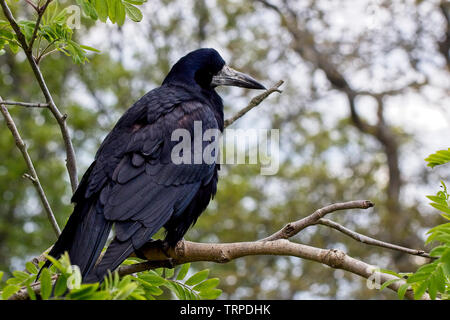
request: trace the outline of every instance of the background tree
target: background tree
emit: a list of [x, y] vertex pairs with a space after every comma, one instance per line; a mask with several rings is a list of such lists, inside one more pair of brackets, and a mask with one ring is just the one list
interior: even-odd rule
[[[72, 66], [62, 55], [50, 55], [39, 63], [56, 102], [69, 115], [68, 122], [81, 174], [90, 162], [101, 140], [119, 117], [137, 98], [160, 83], [172, 63], [188, 51], [201, 46], [216, 47], [231, 65], [267, 81], [282, 79], [286, 82], [283, 95], [267, 100], [263, 106], [236, 124], [241, 127], [281, 128], [281, 167], [276, 176], [259, 176], [259, 167], [246, 165], [224, 166], [216, 200], [187, 236], [188, 240], [207, 242], [251, 241], [272, 234], [288, 221], [294, 221], [326, 204], [358, 198], [369, 198], [377, 204], [375, 212], [344, 213], [335, 220], [359, 232], [408, 247], [421, 248], [425, 230], [440, 221], [425, 205], [424, 194], [433, 193], [439, 178], [423, 166], [423, 157], [448, 144], [449, 71], [449, 6], [447, 1], [360, 1], [356, 4], [348, 1], [251, 1], [233, 2], [217, 0], [213, 1], [151, 1], [143, 6], [144, 19], [140, 24], [105, 25], [83, 18], [81, 28], [74, 33], [75, 39], [99, 49], [102, 53], [89, 55], [90, 64]], [[351, 275], [293, 257], [250, 257], [214, 267], [212, 274], [221, 278], [225, 298], [393, 298], [392, 292], [368, 290], [363, 282]], [[0, 193], [4, 201], [0, 202], [0, 269], [20, 269], [26, 260], [46, 249], [55, 239], [39, 205], [31, 184], [21, 179], [25, 166], [5, 125], [0, 127], [0, 182]], [[63, 162], [64, 146], [54, 141], [60, 130], [51, 115], [46, 111], [15, 108], [10, 110], [25, 139], [59, 223], [63, 224], [71, 210], [69, 203], [71, 189]], [[324, 226], [306, 228], [293, 240], [325, 248], [338, 248], [369, 263], [396, 270], [413, 271], [425, 261], [420, 258], [361, 245]], [[40, 89], [28, 77], [30, 70], [23, 55], [13, 56], [7, 49], [0, 59], [0, 95], [11, 100], [41, 101]], [[240, 91], [222, 89], [228, 115], [245, 105], [248, 99]], [[12, 4], [13, 12], [21, 16], [32, 15], [32, 8], [22, 1]], [[62, 6], [70, 5], [71, 1], [61, 1]], [[206, 264], [198, 263], [195, 267], [204, 268]]]

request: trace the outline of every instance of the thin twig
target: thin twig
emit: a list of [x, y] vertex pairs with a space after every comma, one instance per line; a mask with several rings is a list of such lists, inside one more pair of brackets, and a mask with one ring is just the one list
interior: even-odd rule
[[253, 98], [250, 102], [246, 107], [242, 109], [233, 116], [230, 118], [224, 121], [224, 126], [225, 128], [229, 126], [235, 122], [237, 120], [243, 116], [252, 109], [256, 107], [270, 95], [275, 92], [281, 93], [282, 91], [278, 89], [284, 82], [283, 80], [279, 80], [274, 86], [269, 89], [268, 89], [261, 94]]
[[58, 48], [54, 48], [54, 49], [48, 52], [46, 51], [57, 41], [53, 41], [47, 45], [46, 48], [44, 48], [37, 57], [36, 60], [36, 62], [39, 66], [39, 64], [42, 60], [42, 59], [51, 54], [59, 50]]
[[38, 7], [30, 0], [25, 0], [28, 4], [32, 6], [37, 12], [39, 11]]
[[13, 105], [26, 107], [31, 108], [48, 108], [49, 105], [46, 103], [34, 103], [26, 102], [8, 101], [2, 101], [2, 104], [5, 105]]
[[339, 231], [362, 243], [370, 245], [382, 247], [414, 255], [423, 257], [433, 259], [429, 254], [422, 250], [417, 250], [404, 247], [389, 243], [378, 240], [361, 234], [347, 228], [335, 222], [328, 219], [320, 219], [314, 224], [319, 224], [324, 225]]
[[[29, 48], [25, 38], [13, 16], [5, 0], [0, 0], [0, 4], [6, 17], [16, 34], [19, 42], [24, 50], [25, 54], [43, 94], [44, 94], [49, 109], [52, 113], [58, 123], [63, 139], [66, 151], [66, 165], [71, 184], [72, 190], [74, 193], [78, 185], [78, 181], [76, 159], [75, 153], [66, 121], [67, 116], [64, 116], [60, 111], [56, 105], [44, 79], [39, 67], [36, 62], [31, 51], [32, 48]], [[45, 5], [41, 8], [45, 8], [40, 14], [44, 13], [47, 6]], [[46, 3], [48, 6], [49, 0]]]
[[295, 235], [306, 227], [314, 224], [320, 219], [326, 215], [332, 212], [340, 210], [355, 209], [367, 209], [373, 207], [374, 205], [371, 201], [367, 200], [358, 200], [341, 203], [336, 203], [322, 208], [317, 210], [310, 215], [304, 218], [294, 222], [289, 223], [282, 228], [282, 229], [268, 237], [259, 241], [271, 241], [281, 239], [287, 239]]
[[36, 190], [44, 208], [47, 214], [49, 220], [57, 236], [61, 233], [60, 229], [54, 215], [38, 177], [30, 156], [29, 155], [27, 150], [26, 145], [21, 137], [19, 132], [13, 120], [6, 107], [2, 104], [2, 100], [0, 96], [0, 108], [7, 125], [11, 132], [15, 140], [15, 144], [21, 152], [29, 170], [31, 174], [25, 174], [25, 177], [30, 179], [34, 186]]
[[37, 10], [38, 14], [38, 18], [37, 18], [34, 30], [28, 47], [31, 52], [33, 47], [34, 42], [37, 37], [37, 33], [39, 29], [40, 23], [43, 15], [48, 6], [53, 0], [47, 0], [45, 4]]

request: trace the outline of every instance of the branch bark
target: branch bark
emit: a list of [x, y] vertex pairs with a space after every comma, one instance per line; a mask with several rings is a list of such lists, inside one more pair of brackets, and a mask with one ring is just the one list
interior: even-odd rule
[[[148, 250], [142, 250], [149, 261], [137, 264], [120, 267], [118, 274], [125, 275], [150, 269], [177, 265], [190, 262], [203, 261], [208, 261], [218, 263], [226, 263], [235, 259], [248, 256], [261, 255], [275, 255], [292, 256], [321, 263], [333, 268], [347, 271], [360, 276], [366, 279], [378, 279], [380, 285], [386, 282], [397, 278], [392, 275], [380, 272], [378, 267], [366, 263], [351, 257], [340, 250], [332, 249], [322, 249], [302, 244], [294, 243], [286, 239], [279, 239], [271, 241], [244, 242], [212, 244], [191, 242], [187, 241], [180, 241], [175, 248], [171, 249], [167, 252], [169, 260], [162, 250], [153, 247]], [[387, 286], [392, 290], [397, 292], [401, 285], [405, 283], [404, 279]], [[414, 295], [412, 290], [407, 290], [405, 296], [409, 299], [414, 299]], [[422, 298], [426, 300], [430, 299], [428, 294], [424, 294]]]
[[49, 105], [46, 103], [34, 103], [26, 102], [8, 101], [2, 101], [2, 104], [5, 105], [10, 105], [21, 106], [29, 108], [48, 108]]
[[34, 186], [37, 192], [49, 220], [57, 236], [61, 233], [60, 229], [54, 215], [41, 184], [33, 164], [31, 158], [28, 153], [27, 148], [25, 143], [21, 137], [19, 132], [8, 110], [0, 97], [0, 109], [8, 127], [12, 134], [15, 140], [15, 144], [22, 154], [27, 166], [30, 173], [29, 175], [24, 175], [24, 177], [30, 179]]
[[423, 257], [433, 259], [429, 254], [422, 250], [417, 250], [408, 248], [385, 242], [363, 235], [347, 228], [335, 222], [328, 219], [320, 219], [314, 224], [324, 225], [339, 231], [348, 236], [362, 243], [381, 247], [390, 249], [409, 254]]
[[259, 241], [272, 241], [280, 239], [287, 239], [295, 235], [308, 226], [315, 224], [319, 219], [332, 212], [340, 210], [355, 209], [365, 209], [375, 206], [372, 202], [368, 200], [359, 200], [353, 201], [333, 204], [322, 208], [317, 210], [312, 214], [298, 221], [289, 223], [282, 228], [282, 229], [270, 236]]
[[[117, 270], [121, 276], [161, 267], [172, 268], [180, 264], [191, 262], [206, 261], [218, 263], [226, 263], [242, 257], [258, 255], [278, 255], [291, 256], [318, 262], [329, 266], [333, 268], [345, 270], [367, 279], [378, 279], [380, 285], [397, 277], [380, 272], [378, 267], [370, 265], [357, 259], [351, 257], [339, 250], [331, 249], [323, 249], [292, 242], [286, 239], [293, 236], [308, 226], [319, 223], [323, 216], [335, 211], [349, 209], [367, 209], [373, 207], [373, 203], [367, 200], [359, 200], [329, 205], [318, 210], [304, 218], [287, 225], [269, 237], [258, 241], [230, 243], [200, 243], [181, 240], [173, 249], [165, 250], [150, 243], [140, 249], [140, 255], [144, 255], [148, 261], [131, 265], [122, 266]], [[13, 300], [28, 299], [26, 288], [24, 288], [9, 298]], [[387, 286], [396, 292], [405, 281], [400, 280]], [[413, 290], [407, 290], [405, 296], [410, 299], [414, 298]], [[41, 290], [38, 282], [31, 287], [37, 293]], [[429, 299], [428, 295], [424, 294], [423, 299]], [[401, 252], [410, 253], [407, 249]]]
[[268, 89], [259, 95], [253, 98], [250, 102], [246, 107], [242, 109], [233, 116], [230, 118], [225, 120], [224, 122], [224, 126], [225, 128], [229, 126], [244, 115], [251, 110], [256, 107], [263, 101], [273, 93], [276, 92], [281, 93], [282, 91], [278, 88], [285, 82], [282, 80], [280, 80], [272, 87]]
[[[25, 53], [36, 79], [48, 105], [48, 109], [51, 111], [59, 126], [63, 139], [66, 151], [66, 165], [70, 180], [72, 189], [74, 193], [78, 185], [78, 176], [77, 171], [76, 158], [68, 127], [66, 122], [67, 116], [66, 114], [62, 114], [56, 105], [44, 79], [39, 67], [32, 53], [32, 47], [28, 45], [25, 38], [13, 16], [5, 0], [0, 0], [0, 4], [5, 15], [17, 36], [19, 42]], [[43, 15], [47, 6], [50, 1], [47, 0], [46, 4], [41, 8], [45, 9], [38, 12], [39, 16]], [[36, 28], [38, 28], [40, 24], [36, 23]], [[30, 41], [30, 45], [34, 44]]]

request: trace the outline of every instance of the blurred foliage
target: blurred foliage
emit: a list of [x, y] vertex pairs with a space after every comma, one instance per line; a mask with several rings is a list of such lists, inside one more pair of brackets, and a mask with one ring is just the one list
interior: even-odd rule
[[[401, 212], [390, 212], [387, 205], [388, 174], [385, 154], [381, 145], [371, 137], [360, 133], [351, 123], [345, 100], [325, 79], [322, 72], [301, 58], [291, 49], [291, 37], [277, 15], [256, 1], [180, 1], [153, 0], [139, 6], [144, 16], [139, 24], [131, 23], [140, 17], [129, 9], [122, 26], [123, 12], [109, 20], [106, 24], [94, 23], [93, 6], [100, 21], [106, 21], [106, 11], [98, 8], [101, 1], [67, 1], [59, 1], [61, 10], [78, 2], [84, 12], [79, 29], [75, 29], [69, 40], [98, 49], [100, 53], [84, 50], [77, 60], [89, 59], [89, 64], [72, 64], [71, 58], [57, 52], [47, 56], [40, 63], [44, 76], [58, 106], [67, 114], [81, 174], [87, 168], [103, 138], [126, 109], [143, 94], [159, 85], [172, 64], [185, 53], [201, 46], [215, 47], [231, 65], [267, 83], [283, 79], [286, 83], [282, 95], [270, 98], [234, 125], [240, 127], [280, 128], [280, 170], [275, 176], [260, 176], [259, 165], [222, 165], [217, 197], [185, 237], [191, 241], [214, 242], [250, 241], [259, 239], [329, 203], [367, 198], [376, 203], [375, 210], [334, 214], [332, 219], [358, 232], [408, 247], [423, 248], [423, 229], [438, 225], [439, 219], [424, 206], [423, 192], [417, 192], [443, 178], [418, 166], [411, 165], [421, 147], [419, 128], [402, 127], [401, 117], [394, 113], [386, 115], [387, 123], [392, 126], [400, 145], [402, 183]], [[427, 76], [430, 83], [417, 95], [406, 93], [396, 97], [386, 97], [387, 102], [395, 109], [409, 99], [419, 100], [422, 108], [446, 103], [443, 76], [448, 76], [435, 45], [442, 37], [444, 31], [437, 1], [416, 2], [402, 1], [378, 3], [366, 0], [349, 9], [342, 1], [289, 1], [298, 14], [299, 24], [313, 33], [320, 45], [361, 90], [380, 90], [400, 86], [414, 77]], [[244, 258], [225, 264], [195, 263], [191, 267], [198, 270], [210, 268], [212, 276], [221, 279], [222, 298], [246, 299], [357, 298], [396, 298], [393, 292], [369, 290], [358, 276], [295, 258], [266, 256]], [[32, 186], [22, 177], [26, 167], [4, 122], [0, 119], [0, 268], [9, 278], [14, 270], [23, 270], [26, 262], [49, 247], [56, 240]], [[30, 153], [59, 223], [63, 225], [71, 211], [69, 183], [64, 164], [64, 151], [58, 127], [48, 110], [34, 110], [10, 106], [10, 111], [29, 148]], [[360, 244], [328, 228], [314, 226], [303, 231], [292, 240], [324, 248], [338, 248], [357, 258], [384, 268], [412, 272], [425, 262], [421, 259]], [[13, 55], [10, 46], [6, 46], [0, 58], [0, 94], [5, 100], [42, 101], [42, 97], [23, 54]], [[245, 105], [251, 97], [249, 90], [220, 88], [228, 116]], [[11, 2], [10, 6], [15, 15], [31, 22], [36, 15], [25, 2]], [[360, 109], [369, 121], [373, 121], [373, 100], [361, 101]], [[41, 51], [49, 43], [42, 32]], [[116, 1], [122, 4], [140, 5], [139, 1]]]

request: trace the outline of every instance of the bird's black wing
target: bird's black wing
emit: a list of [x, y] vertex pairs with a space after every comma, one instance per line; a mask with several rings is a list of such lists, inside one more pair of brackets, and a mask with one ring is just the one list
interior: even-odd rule
[[[191, 153], [191, 161], [194, 162], [194, 121], [201, 122], [202, 133], [209, 129], [217, 129], [218, 125], [213, 112], [206, 103], [195, 100], [191, 100], [165, 106], [164, 110], [156, 110], [150, 106], [145, 110], [141, 110], [137, 104], [124, 115], [102, 145], [97, 155], [95, 164], [86, 183], [84, 198], [88, 198], [93, 194], [98, 193], [104, 217], [107, 221], [115, 224], [116, 238], [109, 247], [100, 264], [94, 270], [90, 280], [96, 281], [108, 269], [113, 270], [134, 250], [139, 248], [175, 215], [179, 214], [186, 208], [201, 186], [209, 182], [215, 173], [215, 163], [185, 164], [174, 164], [171, 159], [172, 149], [179, 141], [171, 141], [172, 132], [177, 129], [184, 129], [191, 134], [191, 148], [183, 151]], [[205, 141], [200, 137], [202, 145], [201, 151], [209, 141]], [[78, 200], [75, 194], [74, 201]]]

